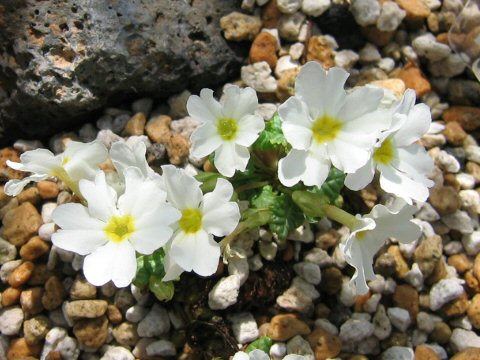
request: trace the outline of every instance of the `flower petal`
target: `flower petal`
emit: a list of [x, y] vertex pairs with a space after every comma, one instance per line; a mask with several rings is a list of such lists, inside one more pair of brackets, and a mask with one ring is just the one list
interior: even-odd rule
[[307, 104], [310, 116], [314, 119], [326, 112], [325, 111], [324, 100], [330, 91], [325, 86], [327, 75], [322, 66], [317, 62], [309, 62], [303, 66], [297, 76], [295, 83], [295, 96], [302, 100]]
[[230, 177], [234, 176], [235, 170], [244, 171], [246, 168], [250, 155], [248, 148], [236, 144], [232, 142], [224, 142], [215, 152], [215, 159], [214, 157], [215, 166], [220, 173], [225, 176]]
[[71, 230], [63, 230], [61, 229], [52, 235], [51, 240], [54, 245], [62, 249], [74, 252], [80, 255], [88, 255], [107, 242], [105, 232], [101, 230], [89, 230], [85, 229]]
[[204, 197], [201, 208], [203, 215], [202, 221], [203, 227], [207, 232], [217, 236], [224, 236], [230, 234], [235, 228], [237, 226], [240, 219], [240, 211], [237, 203], [229, 201], [233, 193], [233, 187], [227, 180], [219, 178], [215, 188], [212, 192], [205, 194]]
[[137, 142], [132, 149], [123, 141], [118, 141], [113, 143], [110, 149], [110, 156], [117, 171], [123, 178], [124, 171], [129, 167], [135, 167], [141, 170], [144, 177], [153, 177], [156, 173], [149, 166], [146, 159], [146, 144], [142, 141]]
[[428, 154], [423, 147], [417, 144], [412, 144], [406, 147], [401, 147], [397, 148], [397, 157], [393, 159], [391, 165], [407, 175], [409, 177], [425, 186], [429, 187], [433, 186], [434, 182], [426, 177], [433, 171], [434, 165], [433, 159]]
[[[364, 86], [356, 89], [346, 95], [345, 102], [337, 114], [336, 117], [345, 122], [348, 122], [356, 119], [377, 109], [380, 102], [383, 97], [383, 90], [380, 88], [368, 87]], [[384, 127], [387, 128], [388, 124]]]
[[258, 100], [256, 92], [253, 88], [248, 87], [242, 89], [235, 85], [230, 85], [225, 88], [224, 93], [223, 113], [225, 117], [231, 118], [238, 121], [238, 120], [247, 115], [253, 114], [256, 109], [258, 105]]
[[170, 251], [170, 255], [175, 263], [176, 263], [186, 271], [193, 271], [202, 276], [209, 276], [216, 272], [220, 255], [220, 245], [214, 241], [212, 236], [208, 234], [203, 230], [201, 230], [194, 234], [186, 234], [181, 231], [176, 234], [173, 239]]
[[298, 183], [302, 178], [306, 170], [306, 160], [308, 155], [308, 151], [292, 149], [287, 155], [287, 156], [281, 159], [278, 164], [278, 177], [281, 183], [287, 187], [291, 187]]
[[347, 174], [345, 181], [345, 186], [350, 189], [356, 191], [362, 189], [368, 185], [373, 179], [375, 171], [374, 163], [371, 158], [366, 164], [353, 173]]
[[172, 260], [168, 252], [167, 251], [164, 259], [164, 263], [165, 275], [162, 279], [162, 281], [166, 282], [167, 281], [171, 281], [177, 279], [184, 271], [181, 267]]
[[429, 195], [428, 188], [422, 184], [413, 180], [398, 170], [392, 167], [379, 164], [377, 165], [380, 172], [380, 185], [383, 190], [401, 197], [405, 199], [410, 205], [413, 198], [418, 201], [425, 202]]
[[346, 99], [346, 93], [344, 89], [345, 83], [349, 76], [348, 72], [341, 68], [333, 67], [328, 70], [325, 84], [323, 85], [325, 94], [324, 101], [324, 112], [329, 115], [336, 116], [336, 115], [343, 105]]
[[210, 122], [206, 122], [200, 126], [195, 129], [191, 135], [190, 139], [192, 142], [191, 154], [196, 157], [205, 157], [212, 153], [222, 144], [222, 138], [218, 135], [217, 130], [214, 124]]
[[156, 206], [166, 202], [167, 193], [158, 187], [157, 183], [149, 179], [145, 179], [140, 170], [134, 167], [129, 167], [124, 171], [125, 183], [125, 191], [123, 195], [121, 195], [118, 201], [118, 208], [123, 215], [132, 215], [136, 218], [140, 218], [145, 215], [156, 209]]
[[117, 196], [115, 191], [111, 187], [107, 185], [104, 172], [102, 171], [98, 171], [94, 182], [87, 180], [80, 180], [79, 185], [80, 191], [82, 195], [88, 203], [88, 210], [91, 216], [106, 222], [115, 213]]
[[172, 165], [164, 165], [162, 167], [164, 183], [168, 201], [172, 203], [174, 207], [180, 210], [187, 208], [198, 208], [203, 196], [202, 192], [200, 188], [200, 183], [191, 176], [183, 169], [179, 169]]
[[63, 158], [68, 160], [63, 167], [71, 179], [76, 182], [82, 179], [93, 179], [99, 164], [107, 159], [108, 153], [104, 145], [99, 141], [94, 141], [86, 144], [80, 142], [70, 141], [67, 146], [63, 155]]
[[281, 105], [278, 110], [279, 115], [282, 121], [282, 130], [287, 141], [291, 144], [294, 149], [301, 150], [306, 150], [309, 148], [312, 141], [312, 121], [305, 103], [295, 97], [290, 97], [286, 102]]
[[14, 179], [10, 180], [5, 184], [4, 189], [5, 194], [9, 195], [10, 196], [15, 196], [19, 194], [24, 188], [27, 185], [31, 182], [38, 182], [46, 179], [50, 176], [47, 174], [33, 174], [33, 175], [26, 177], [23, 179]]
[[345, 137], [345, 139], [339, 138], [327, 144], [328, 153], [333, 165], [338, 169], [343, 171], [346, 173], [353, 173], [366, 164], [370, 157], [370, 148], [365, 145], [369, 143], [373, 144], [374, 138], [368, 135], [356, 134], [355, 138], [349, 138]]
[[235, 141], [239, 145], [247, 147], [251, 145], [256, 141], [258, 137], [260, 132], [264, 130], [265, 124], [263, 118], [257, 115], [244, 115], [238, 122], [238, 130]]
[[101, 230], [105, 227], [105, 223], [97, 219], [98, 218], [91, 217], [86, 207], [80, 204], [74, 203], [69, 203], [58, 206], [53, 212], [52, 217], [53, 221], [61, 228], [65, 230], [75, 230], [79, 229], [88, 230]]
[[326, 156], [325, 157], [324, 151], [320, 154], [310, 151], [305, 161], [305, 171], [302, 177], [302, 180], [306, 186], [321, 186], [325, 181], [328, 176], [330, 169], [330, 162]]
[[218, 118], [222, 117], [222, 109], [220, 103], [214, 99], [213, 94], [213, 90], [209, 89], [201, 89], [200, 96], [194, 95], [190, 96], [187, 102], [187, 109], [190, 116], [196, 119], [201, 122], [210, 122], [215, 123]]
[[418, 104], [413, 107], [408, 114], [407, 119], [403, 125], [393, 136], [397, 146], [406, 146], [411, 144], [420, 139], [429, 129], [431, 122], [431, 115], [430, 110], [428, 106], [424, 104]]
[[36, 149], [30, 151], [24, 152], [20, 157], [21, 163], [24, 165], [22, 171], [26, 171], [31, 172], [38, 174], [51, 174], [56, 169], [61, 166], [61, 162], [59, 158], [54, 155], [51, 151], [44, 149]]

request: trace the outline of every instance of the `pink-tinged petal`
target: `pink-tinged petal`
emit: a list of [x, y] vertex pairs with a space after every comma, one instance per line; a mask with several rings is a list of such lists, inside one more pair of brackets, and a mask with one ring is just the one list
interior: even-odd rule
[[375, 171], [374, 162], [370, 159], [363, 167], [359, 168], [356, 172], [347, 174], [345, 181], [345, 186], [350, 189], [356, 191], [362, 189], [372, 182]]
[[224, 91], [224, 97], [223, 112], [224, 116], [230, 118], [238, 120], [247, 115], [253, 114], [256, 109], [258, 105], [258, 100], [257, 95], [255, 90], [249, 87], [242, 89], [235, 85], [231, 85], [226, 87]]
[[164, 165], [162, 167], [164, 183], [168, 201], [175, 207], [180, 210], [187, 208], [197, 208], [202, 200], [203, 195], [200, 187], [200, 183], [196, 180], [184, 170], [171, 165]]
[[238, 145], [233, 142], [224, 142], [216, 151], [214, 160], [215, 166], [220, 173], [225, 176], [230, 177], [234, 176], [235, 170], [244, 171], [246, 168], [250, 155], [248, 148]]
[[187, 102], [187, 110], [190, 116], [201, 122], [208, 122], [215, 123], [218, 118], [222, 117], [222, 110], [221, 106], [218, 101], [214, 99], [213, 95], [213, 91], [210, 89], [201, 89], [200, 96], [194, 95], [190, 96]]
[[201, 230], [193, 234], [186, 234], [182, 232], [179, 232], [174, 236], [170, 250], [170, 255], [173, 261], [186, 271], [193, 271], [202, 276], [209, 276], [215, 273], [220, 255], [220, 245], [214, 241], [212, 236], [208, 234], [205, 231]]
[[222, 142], [221, 138], [218, 134], [214, 123], [207, 122], [200, 126], [196, 128], [191, 135], [190, 139], [192, 143], [191, 151], [192, 155], [199, 158], [208, 156], [221, 146]]
[[312, 140], [312, 127], [313, 123], [308, 112], [308, 109], [305, 103], [295, 97], [290, 97], [287, 101], [280, 106], [278, 110], [279, 115], [282, 121], [282, 130], [287, 141], [291, 144], [294, 149], [301, 150], [306, 150], [310, 147]]
[[299, 182], [302, 178], [306, 170], [306, 160], [309, 152], [302, 150], [298, 150], [292, 149], [285, 158], [283, 158], [279, 161], [278, 168], [278, 176], [281, 183], [287, 187], [291, 187]]

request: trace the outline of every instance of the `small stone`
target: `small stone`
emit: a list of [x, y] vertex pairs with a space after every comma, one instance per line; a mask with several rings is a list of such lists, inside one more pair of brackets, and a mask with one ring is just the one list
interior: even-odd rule
[[480, 349], [478, 348], [468, 348], [454, 355], [451, 359], [452, 360], [476, 360], [480, 358]]
[[[476, 213], [476, 214], [480, 213], [480, 194], [475, 190], [461, 190], [459, 193], [460, 200], [462, 208], [472, 213]], [[471, 184], [473, 188], [475, 181], [473, 178]], [[468, 174], [462, 174], [466, 176]], [[461, 186], [463, 187], [462, 183]]]
[[418, 55], [426, 58], [431, 61], [438, 61], [443, 59], [447, 57], [451, 52], [450, 47], [437, 41], [434, 35], [430, 33], [425, 34], [417, 37], [412, 41], [412, 45]]
[[45, 338], [45, 343], [42, 352], [41, 359], [48, 359], [49, 354], [54, 353], [60, 353], [60, 359], [70, 359], [75, 360], [80, 356], [80, 351], [78, 348], [77, 342], [74, 338], [67, 336], [67, 333], [65, 329], [57, 327], [50, 329]]
[[284, 341], [288, 340], [297, 335], [308, 335], [311, 331], [309, 327], [306, 323], [299, 319], [293, 314], [280, 314], [275, 316], [271, 319], [267, 334], [272, 340], [277, 341]]
[[310, 37], [307, 46], [307, 53], [306, 57], [307, 61], [316, 61], [320, 63], [323, 67], [323, 68], [327, 70], [333, 66], [334, 66], [334, 54], [329, 42], [325, 36], [319, 35]]
[[310, 262], [301, 262], [294, 265], [294, 271], [306, 281], [311, 284], [316, 285], [318, 285], [321, 281], [321, 276], [320, 267], [317, 265]]
[[[448, 260], [448, 265], [453, 266], [457, 272], [457, 273], [462, 274], [471, 269], [472, 269], [472, 263], [468, 257], [464, 254], [460, 254], [455, 254], [449, 257]], [[478, 253], [479, 249], [475, 254]]]
[[128, 346], [134, 346], [137, 342], [139, 338], [137, 331], [137, 325], [127, 322], [125, 322], [114, 328], [112, 332], [113, 336], [117, 342], [121, 345]]
[[341, 290], [343, 281], [343, 277], [341, 272], [338, 268], [334, 267], [326, 267], [322, 272], [322, 281], [319, 287], [328, 294], [333, 295], [337, 293]]
[[49, 244], [44, 241], [38, 236], [34, 236], [26, 243], [22, 246], [19, 253], [21, 257], [25, 260], [32, 261], [36, 259], [49, 252], [50, 248]]
[[34, 287], [29, 289], [21, 291], [20, 302], [21, 306], [24, 313], [30, 316], [35, 315], [43, 311], [44, 309], [41, 299], [44, 291], [43, 287]]
[[172, 135], [170, 126], [172, 121], [171, 117], [164, 115], [159, 115], [154, 117], [147, 122], [146, 127], [146, 132], [148, 136], [153, 142], [158, 143], [166, 144], [170, 139]]
[[394, 304], [398, 307], [400, 307], [408, 311], [411, 319], [415, 319], [419, 311], [419, 298], [418, 291], [410, 285], [402, 284], [396, 287], [393, 297]]
[[[420, 97], [427, 93], [431, 91], [431, 86], [429, 82], [418, 67], [412, 63], [409, 63], [397, 72], [392, 73], [391, 76], [399, 78], [404, 81], [407, 88], [411, 88], [415, 90], [417, 97]], [[422, 1], [420, 0], [401, 0], [404, 1]]]
[[153, 102], [154, 101], [150, 98], [141, 98], [134, 101], [131, 106], [133, 114], [134, 113], [144, 113], [147, 117], [150, 113], [152, 108]]
[[75, 324], [73, 328], [73, 332], [80, 343], [87, 347], [96, 349], [100, 347], [104, 344], [107, 339], [108, 333], [108, 320], [105, 315], [94, 319], [84, 319], [80, 320]]
[[135, 358], [130, 351], [123, 347], [119, 346], [115, 346], [109, 348], [100, 359], [101, 360], [135, 360]]
[[10, 287], [8, 287], [8, 288], [4, 290], [0, 297], [1, 299], [1, 307], [8, 307], [16, 304], [20, 301], [21, 290], [16, 288]]
[[394, 0], [398, 5], [406, 11], [406, 19], [414, 21], [425, 19], [430, 15], [431, 11], [425, 3], [424, 1], [420, 0]]
[[125, 135], [132, 136], [136, 136], [143, 135], [144, 133], [146, 121], [146, 117], [144, 113], [136, 113], [129, 119], [125, 127], [124, 131]]
[[274, 92], [277, 88], [277, 83], [275, 79], [271, 74], [271, 70], [269, 65], [266, 61], [262, 61], [241, 68], [241, 78], [244, 83], [254, 89], [258, 92], [263, 93], [269, 93]]
[[363, 319], [348, 319], [340, 328], [340, 332], [339, 336], [343, 343], [350, 343], [348, 342], [356, 343], [372, 335], [375, 330], [375, 326], [367, 320]]
[[403, 332], [407, 332], [406, 331], [409, 326], [411, 322], [409, 312], [404, 309], [397, 307], [391, 307], [393, 308], [388, 308], [387, 313], [393, 326], [394, 326], [398, 329]]
[[476, 294], [472, 299], [467, 311], [467, 313], [471, 323], [472, 323], [473, 327], [477, 329], [480, 328], [480, 294]]
[[407, 263], [403, 257], [398, 246], [394, 245], [393, 245], [388, 248], [388, 253], [394, 257], [395, 261], [395, 274], [400, 278], [404, 278], [408, 272], [409, 271], [409, 267]]
[[443, 119], [448, 123], [453, 121], [458, 122], [465, 131], [471, 131], [475, 130], [480, 127], [480, 108], [476, 107], [464, 106], [453, 106], [446, 110], [443, 114]]
[[341, 349], [342, 343], [339, 337], [331, 334], [327, 331], [320, 328], [317, 328], [306, 337], [315, 354], [315, 359], [321, 360], [330, 358], [334, 358], [340, 353]]
[[168, 313], [163, 307], [155, 303], [152, 308], [144, 318], [142, 319], [138, 325], [137, 332], [140, 337], [153, 337], [162, 335], [166, 333], [170, 330], [170, 322], [169, 318]]
[[21, 264], [12, 271], [8, 277], [8, 282], [10, 286], [15, 287], [19, 287], [25, 283], [29, 280], [31, 276], [35, 266], [32, 262], [28, 261], [26, 261]]
[[294, 91], [295, 81], [298, 74], [301, 68], [294, 68], [292, 69], [286, 70], [281, 73], [278, 81], [278, 85], [276, 91], [276, 95], [279, 100], [283, 101], [294, 95]]
[[249, 56], [250, 63], [255, 63], [264, 61], [269, 64], [270, 68], [274, 69], [277, 63], [278, 58], [276, 53], [277, 45], [278, 47], [277, 40], [273, 35], [268, 32], [260, 32], [255, 38], [251, 46]]
[[3, 218], [3, 236], [12, 244], [16, 246], [20, 246], [27, 242], [30, 238], [36, 234], [42, 223], [41, 217], [36, 208], [30, 202], [25, 202], [19, 206], [8, 211]]
[[376, 0], [356, 0], [352, 2], [350, 9], [357, 23], [362, 26], [372, 25], [376, 23], [381, 11], [381, 7], [380, 3]]
[[45, 290], [41, 300], [43, 305], [46, 310], [51, 311], [55, 309], [61, 305], [66, 297], [66, 292], [61, 281], [55, 276], [49, 277], [44, 286]]
[[300, 9], [302, 2], [302, 0], [277, 0], [277, 6], [279, 10], [283, 13], [288, 14], [292, 14], [296, 12], [296, 11]]
[[449, 326], [444, 322], [440, 321], [435, 323], [434, 329], [431, 333], [430, 336], [431, 340], [437, 343], [442, 344], [446, 344], [448, 343], [451, 336], [452, 332]]
[[108, 303], [104, 300], [74, 300], [76, 301], [67, 302], [65, 305], [65, 311], [68, 317], [73, 318], [96, 318], [104, 315], [107, 309]]
[[474, 331], [470, 331], [458, 328], [454, 329], [450, 338], [450, 344], [455, 352], [459, 352], [463, 351], [469, 348], [480, 348], [480, 337]]
[[420, 244], [415, 250], [414, 255], [414, 260], [418, 265], [424, 276], [427, 277], [431, 274], [435, 268], [436, 264], [439, 260], [442, 255], [442, 240], [440, 236], [436, 235], [424, 239]]
[[356, 64], [359, 59], [359, 55], [355, 52], [351, 50], [340, 50], [335, 53], [335, 66], [336, 66], [340, 67], [348, 71], [349, 70]]
[[224, 35], [227, 40], [236, 41], [253, 40], [258, 33], [259, 33], [262, 26], [262, 22], [259, 17], [243, 14], [239, 12], [233, 12], [223, 17], [220, 20], [220, 26], [224, 32]]
[[305, 360], [314, 360], [314, 353], [309, 343], [299, 335], [298, 335], [294, 337], [287, 343], [287, 354], [292, 354], [301, 355], [303, 356]]
[[376, 23], [377, 28], [382, 31], [385, 32], [395, 31], [402, 22], [406, 15], [406, 12], [399, 7], [395, 2], [388, 1], [383, 3], [382, 6], [381, 11]]
[[302, 12], [310, 16], [317, 17], [323, 14], [329, 8], [331, 4], [331, 0], [303, 0], [301, 10], [302, 8]]
[[469, 234], [473, 232], [474, 228], [470, 216], [464, 211], [457, 210], [457, 211], [451, 214], [442, 217], [441, 221], [451, 229], [456, 230], [463, 234]]
[[239, 313], [228, 317], [231, 323], [231, 328], [236, 339], [239, 344], [244, 344], [249, 343], [255, 340], [259, 337], [259, 332], [257, 324], [254, 317], [251, 313], [246, 312], [244, 313]]
[[270, 348], [269, 354], [274, 358], [283, 358], [286, 354], [287, 351], [286, 344], [282, 342], [275, 342]]
[[146, 351], [148, 356], [162, 356], [167, 357], [176, 355], [176, 352], [175, 345], [171, 342], [167, 340], [160, 340], [152, 342], [148, 346], [147, 344]]
[[146, 315], [148, 313], [148, 309], [140, 305], [136, 304], [128, 309], [126, 312], [125, 316], [128, 321], [136, 323], [140, 322]]
[[452, 121], [447, 123], [444, 130], [444, 134], [447, 139], [451, 144], [459, 146], [461, 145], [467, 136], [467, 134], [463, 129], [458, 122], [456, 122]]
[[429, 203], [435, 208], [440, 215], [446, 215], [456, 212], [460, 207], [460, 199], [457, 192], [453, 187], [449, 186], [436, 186], [430, 189]]
[[391, 333], [392, 329], [391, 323], [383, 305], [379, 305], [375, 314], [372, 320], [375, 328], [374, 330], [374, 334], [379, 340], [383, 340], [389, 337]]
[[186, 138], [179, 134], [173, 134], [170, 139], [165, 146], [166, 146], [167, 153], [171, 164], [179, 166], [185, 163], [188, 158], [190, 146], [189, 142]]
[[44, 316], [38, 316], [27, 320], [23, 323], [23, 327], [24, 335], [25, 339], [28, 344], [36, 344], [44, 340], [49, 330], [50, 326], [50, 321]]
[[285, 15], [281, 16], [278, 22], [278, 26], [277, 26], [280, 36], [284, 39], [288, 41], [295, 41], [299, 40], [299, 36], [301, 28], [305, 20], [305, 15], [300, 12], [295, 13], [290, 15]]
[[18, 334], [22, 326], [24, 318], [24, 314], [22, 310], [19, 306], [14, 306], [16, 307], [12, 307], [4, 309], [0, 309], [0, 332], [1, 334], [10, 336]]
[[[480, 147], [478, 146], [473, 145], [469, 145], [465, 147], [465, 155], [467, 159], [474, 162], [478, 164], [480, 164]], [[456, 121], [452, 121], [450, 122], [454, 122]]]
[[16, 338], [11, 341], [9, 348], [7, 352], [6, 360], [29, 359], [35, 359], [40, 355], [42, 348], [40, 344], [28, 344], [24, 338]]
[[442, 307], [442, 312], [447, 318], [458, 317], [464, 315], [467, 311], [469, 304], [467, 294], [464, 292], [458, 297], [452, 301]]
[[278, 306], [289, 311], [296, 311], [302, 313], [307, 313], [311, 311], [313, 307], [313, 301], [312, 297], [307, 294], [301, 289], [297, 287], [292, 286], [285, 291], [282, 295], [278, 296], [276, 302]]
[[40, 197], [45, 200], [54, 199], [58, 196], [59, 190], [58, 184], [52, 181], [42, 180], [44, 181], [40, 181], [36, 184], [38, 191]]
[[9, 242], [1, 238], [0, 239], [0, 265], [2, 265], [10, 261], [15, 259], [17, 254], [17, 251], [15, 246]]
[[445, 58], [441, 60], [435, 62], [431, 62], [428, 67], [430, 73], [434, 76], [443, 76], [448, 78], [453, 77], [459, 75], [463, 73], [467, 65], [461, 56], [455, 53], [451, 53]]
[[78, 276], [74, 281], [70, 289], [70, 298], [73, 300], [80, 300], [95, 299], [97, 291], [95, 286], [91, 284], [82, 276]]
[[384, 360], [414, 360], [414, 353], [412, 349], [407, 347], [397, 346], [392, 346], [382, 353], [382, 355], [381, 359]]
[[121, 311], [114, 305], [113, 304], [109, 304], [107, 308], [107, 312], [106, 312], [108, 320], [113, 324], [117, 324], [121, 322], [123, 319], [123, 317]]
[[29, 187], [16, 196], [17, 199], [19, 204], [23, 203], [28, 202], [35, 205], [40, 201], [40, 197], [38, 193], [38, 189], [35, 187]]
[[217, 310], [224, 309], [236, 303], [239, 292], [241, 280], [241, 276], [237, 275], [230, 275], [230, 276], [222, 278], [212, 289], [209, 293], [208, 298], [208, 303], [209, 307], [213, 310]]
[[462, 295], [464, 291], [462, 284], [463, 280], [453, 278], [449, 279], [442, 279], [431, 288], [430, 293], [430, 308], [434, 311], [438, 310], [444, 305]]

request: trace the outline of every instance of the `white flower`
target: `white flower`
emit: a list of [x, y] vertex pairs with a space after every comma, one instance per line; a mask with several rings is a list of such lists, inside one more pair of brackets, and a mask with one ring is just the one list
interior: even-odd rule
[[170, 165], [162, 166], [164, 184], [169, 202], [180, 211], [182, 215], [171, 241], [166, 248], [168, 263], [166, 267], [167, 276], [164, 280], [170, 280], [178, 276], [182, 269], [186, 271], [192, 271], [203, 276], [209, 276], [216, 271], [220, 254], [220, 246], [212, 236], [224, 236], [230, 234], [238, 224], [240, 217], [238, 204], [230, 201], [233, 193], [233, 186], [225, 179], [218, 179], [215, 189], [211, 192], [203, 195], [200, 187], [200, 183], [183, 170]]
[[168, 226], [179, 220], [181, 213], [166, 203], [166, 193], [160, 190], [156, 184], [151, 180], [144, 178], [138, 169], [132, 167], [125, 170], [125, 192], [117, 199], [117, 194], [106, 182], [104, 172], [98, 171], [94, 182], [85, 180], [80, 181], [80, 192], [88, 203], [88, 207], [72, 203], [59, 206], [53, 213], [53, 220], [61, 229], [51, 236], [54, 246], [83, 255], [87, 255], [84, 261], [84, 273], [87, 280], [94, 285], [99, 286], [111, 280], [118, 287], [123, 287], [130, 284], [136, 273], [136, 252], [143, 254], [150, 254], [167, 243], [174, 231]]
[[122, 176], [125, 170], [130, 167], [135, 167], [140, 170], [144, 178], [157, 179], [161, 176], [155, 172], [148, 164], [146, 157], [146, 145], [142, 140], [134, 144], [132, 148], [124, 141], [118, 141], [113, 143], [110, 149], [110, 156], [115, 167], [118, 173]]
[[347, 72], [339, 68], [332, 68], [326, 73], [321, 65], [316, 62], [310, 62], [303, 66], [295, 82], [295, 96], [290, 98], [280, 106], [278, 112], [283, 122], [282, 129], [286, 139], [292, 146], [292, 150], [279, 163], [279, 180], [286, 186], [292, 186], [301, 180], [306, 185], [312, 185], [321, 186], [327, 177], [331, 164], [338, 169], [347, 173], [354, 172], [368, 161], [371, 150], [377, 138], [378, 133], [390, 125], [390, 119], [385, 116], [385, 110], [377, 110], [383, 95], [383, 90], [375, 87], [363, 87], [355, 89], [347, 95], [343, 87], [348, 76]]
[[80, 179], [93, 179], [100, 163], [106, 160], [107, 156], [107, 151], [104, 145], [98, 141], [94, 141], [88, 144], [72, 141], [67, 144], [65, 151], [61, 154], [55, 155], [50, 151], [45, 149], [37, 149], [23, 153], [20, 157], [21, 163], [12, 162], [7, 160], [7, 165], [13, 169], [33, 173], [32, 175], [20, 180], [11, 180], [6, 183], [5, 188], [6, 195], [14, 196], [18, 195], [29, 182], [38, 182], [52, 176], [58, 177], [73, 191], [78, 194], [78, 183]]
[[214, 163], [219, 172], [225, 176], [230, 177], [234, 175], [235, 170], [244, 171], [248, 162], [250, 155], [248, 147], [253, 144], [265, 125], [262, 117], [254, 114], [258, 101], [255, 90], [251, 88], [242, 89], [233, 85], [226, 88], [224, 92], [224, 100], [222, 105], [214, 99], [212, 89], [201, 89], [200, 97], [195, 95], [190, 97], [187, 103], [187, 108], [190, 116], [202, 122], [201, 126], [196, 129], [191, 135], [192, 147], [191, 152], [194, 157], [205, 157], [215, 151]]
[[412, 221], [412, 216], [418, 209], [408, 204], [401, 198], [396, 198], [390, 206], [378, 205], [374, 206], [370, 213], [364, 216], [357, 215], [357, 223], [348, 238], [344, 241], [340, 243], [340, 248], [345, 255], [346, 261], [356, 269], [355, 273], [352, 278], [355, 283], [358, 294], [364, 294], [368, 291], [367, 280], [373, 280], [376, 278], [372, 266], [374, 256], [385, 243], [389, 237], [393, 237], [403, 243], [409, 243], [417, 239], [421, 233], [421, 228]]
[[363, 188], [371, 182], [376, 168], [380, 173], [380, 185], [383, 190], [401, 197], [411, 204], [413, 200], [424, 202], [429, 195], [428, 187], [433, 186], [433, 182], [426, 177], [433, 169], [434, 165], [433, 161], [422, 146], [415, 143], [429, 130], [431, 119], [429, 108], [424, 104], [415, 104], [415, 92], [410, 89], [405, 92], [403, 99], [392, 110], [393, 121], [390, 129], [381, 134], [380, 139], [376, 145], [371, 159], [362, 167], [352, 174], [347, 175], [344, 185], [353, 190], [358, 190]]

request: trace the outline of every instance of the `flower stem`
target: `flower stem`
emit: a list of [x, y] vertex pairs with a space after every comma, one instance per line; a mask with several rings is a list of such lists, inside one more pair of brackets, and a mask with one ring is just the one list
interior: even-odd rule
[[267, 181], [258, 181], [256, 182], [250, 183], [242, 185], [235, 189], [236, 192], [239, 193], [244, 191], [262, 187], [267, 185], [270, 183]]
[[357, 219], [356, 217], [345, 211], [335, 206], [328, 204], [324, 204], [323, 206], [322, 204], [322, 209], [326, 217], [330, 218], [330, 219], [338, 222], [350, 228], [351, 229], [353, 229], [358, 220]]

